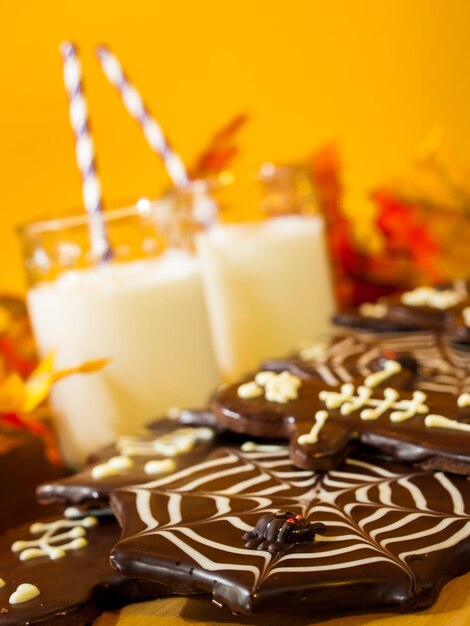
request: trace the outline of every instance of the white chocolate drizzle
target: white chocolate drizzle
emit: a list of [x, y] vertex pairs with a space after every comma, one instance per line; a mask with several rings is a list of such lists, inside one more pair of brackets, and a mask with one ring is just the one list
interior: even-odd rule
[[113, 456], [103, 463], [97, 465], [92, 468], [91, 473], [92, 478], [97, 479], [107, 478], [125, 473], [134, 467], [134, 462], [126, 456]]
[[120, 455], [111, 457], [106, 461], [93, 467], [91, 471], [92, 478], [96, 480], [125, 474], [135, 468], [135, 458], [162, 456], [168, 458], [162, 459], [150, 458], [144, 466], [144, 473], [149, 474], [166, 473], [175, 470], [175, 463], [170, 461], [169, 457], [175, 457], [191, 451], [198, 441], [208, 441], [214, 437], [214, 431], [207, 427], [184, 427], [151, 440], [135, 436], [120, 437], [115, 444]]
[[429, 411], [429, 407], [425, 403], [427, 397], [425, 393], [419, 390], [413, 392], [411, 400], [398, 402], [400, 404], [407, 403], [407, 407], [401, 408], [403, 410], [393, 411], [390, 416], [390, 420], [393, 422], [403, 422], [413, 417], [418, 414], [425, 414]]
[[452, 419], [450, 419], [444, 416], [435, 414], [428, 414], [425, 419], [425, 425], [430, 428], [443, 428], [457, 430], [466, 432], [470, 432], [470, 424], [465, 423]]
[[470, 327], [470, 307], [465, 307], [467, 308], [463, 309], [462, 314], [465, 326]]
[[361, 419], [366, 420], [376, 419], [392, 408], [390, 419], [395, 422], [401, 422], [411, 418], [418, 414], [426, 414], [430, 409], [424, 402], [427, 396], [421, 391], [414, 391], [411, 399], [400, 399], [398, 391], [390, 388], [386, 388], [382, 399], [372, 398], [370, 389], [361, 385], [357, 389], [351, 384], [346, 384], [341, 387], [339, 392], [327, 391], [320, 391], [319, 398], [323, 401], [328, 409], [340, 409], [341, 415], [348, 415], [357, 410], [364, 407], [373, 407], [363, 409], [360, 415]]
[[297, 399], [298, 395], [298, 390], [302, 383], [301, 379], [286, 370], [278, 374], [271, 371], [261, 371], [257, 373], [254, 381], [250, 381], [239, 386], [237, 390], [238, 396], [244, 399], [252, 399], [264, 395], [269, 402], [286, 403], [291, 400]]
[[40, 591], [38, 587], [32, 584], [28, 583], [22, 583], [17, 587], [16, 591], [11, 594], [9, 598], [9, 603], [12, 605], [23, 603], [31, 600], [35, 598], [40, 595]]
[[205, 427], [184, 427], [151, 440], [147, 440], [136, 437], [122, 437], [117, 441], [116, 445], [121, 455], [131, 457], [142, 457], [159, 455], [169, 457], [174, 457], [191, 451], [198, 441], [206, 441], [211, 440], [214, 436], [214, 432], [211, 428]]
[[458, 397], [457, 402], [458, 407], [462, 408], [469, 407], [470, 407], [470, 393], [466, 392], [467, 393], [463, 393]]
[[364, 385], [370, 388], [374, 388], [386, 380], [390, 377], [398, 373], [402, 370], [402, 366], [399, 362], [392, 360], [386, 360], [381, 370], [372, 373], [367, 376], [364, 381]]
[[327, 411], [321, 410], [316, 412], [315, 417], [315, 423], [309, 433], [303, 434], [298, 437], [298, 442], [300, 445], [311, 444], [317, 443], [319, 434], [329, 416]]
[[179, 407], [174, 406], [169, 408], [168, 408], [166, 412], [166, 416], [168, 419], [172, 419], [177, 420], [179, 417], [181, 413], [181, 408]]
[[281, 451], [285, 449], [285, 447], [276, 445], [262, 444], [258, 444], [252, 441], [248, 441], [242, 444], [241, 449], [244, 452], [272, 452]]
[[464, 298], [464, 295], [452, 289], [440, 290], [430, 287], [419, 287], [411, 291], [405, 292], [401, 297], [401, 299], [404, 304], [411, 306], [426, 306], [441, 310], [445, 310], [453, 307], [460, 303]]
[[81, 509], [78, 507], [72, 506], [68, 506], [63, 512], [65, 518], [69, 520], [83, 519], [83, 518], [88, 516], [97, 517], [105, 517], [113, 514], [113, 513], [110, 507], [104, 508], [97, 508]]
[[302, 349], [299, 353], [300, 358], [304, 361], [314, 361], [321, 360], [327, 352], [330, 346], [330, 342], [326, 340], [320, 340]]
[[239, 397], [243, 399], [251, 399], [262, 396], [264, 392], [262, 388], [254, 381], [250, 381], [239, 386], [237, 392]]
[[362, 316], [367, 317], [379, 319], [386, 317], [387, 313], [387, 306], [379, 303], [374, 303], [366, 302], [361, 304], [359, 308], [359, 312]]
[[145, 473], [151, 475], [171, 472], [176, 470], [176, 462], [172, 459], [166, 459], [158, 460], [154, 459], [149, 461], [145, 464], [144, 469]]
[[[47, 556], [52, 560], [66, 556], [66, 551], [84, 548], [87, 544], [87, 540], [85, 539], [86, 529], [96, 525], [99, 521], [94, 517], [88, 516], [80, 520], [70, 520], [62, 519], [47, 523], [38, 522], [33, 524], [30, 528], [30, 532], [34, 535], [43, 533], [38, 539], [32, 540], [20, 540], [13, 543], [11, 548], [13, 552], [20, 552], [19, 558], [23, 561], [42, 556]], [[66, 532], [55, 534], [64, 529], [68, 529]]]
[[399, 393], [395, 389], [389, 388], [384, 389], [384, 398], [382, 402], [374, 408], [368, 408], [363, 410], [360, 415], [361, 419], [366, 420], [373, 420], [377, 419], [381, 416], [387, 411], [394, 406], [394, 403], [399, 399]]

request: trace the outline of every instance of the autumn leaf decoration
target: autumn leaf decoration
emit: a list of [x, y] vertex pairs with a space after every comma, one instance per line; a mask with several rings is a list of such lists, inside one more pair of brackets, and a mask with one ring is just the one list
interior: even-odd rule
[[43, 438], [46, 448], [46, 452], [50, 460], [54, 462], [60, 462], [60, 456], [53, 433], [48, 424], [38, 418], [34, 413], [47, 398], [54, 383], [73, 374], [84, 374], [99, 371], [108, 363], [107, 359], [92, 360], [70, 368], [55, 370], [54, 365], [54, 356], [51, 354], [42, 361], [25, 380], [16, 372], [10, 372], [0, 385], [0, 423], [28, 430], [32, 433]]

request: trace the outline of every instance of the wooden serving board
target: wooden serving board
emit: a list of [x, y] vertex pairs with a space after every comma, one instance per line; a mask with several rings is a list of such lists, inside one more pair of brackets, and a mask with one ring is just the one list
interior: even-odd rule
[[183, 624], [207, 624], [213, 626], [281, 626], [304, 626], [323, 623], [330, 626], [470, 626], [470, 573], [451, 581], [445, 586], [434, 606], [424, 611], [403, 615], [387, 613], [355, 614], [351, 613], [333, 617], [331, 613], [324, 613], [313, 616], [297, 616], [287, 615], [250, 617], [230, 614], [228, 610], [222, 610], [212, 605], [208, 597], [186, 598], [169, 598], [132, 605], [119, 611], [105, 613], [95, 622], [94, 626], [179, 626]]

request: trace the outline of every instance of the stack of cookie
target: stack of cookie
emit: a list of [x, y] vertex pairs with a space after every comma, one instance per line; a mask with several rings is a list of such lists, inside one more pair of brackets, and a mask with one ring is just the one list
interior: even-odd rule
[[[464, 330], [468, 302], [463, 285], [427, 291], [425, 304], [418, 290], [407, 296], [379, 303], [388, 310], [379, 317], [370, 310], [351, 312], [337, 319], [350, 326], [285, 359], [266, 360], [256, 372], [215, 392], [209, 411], [180, 411], [170, 419], [154, 422], [145, 436], [124, 438], [96, 454], [87, 467], [76, 476], [42, 485], [37, 492], [41, 502], [58, 503], [66, 509], [61, 520], [47, 520], [10, 532], [1, 546], [9, 558], [0, 558], [0, 576], [6, 584], [0, 591], [0, 624], [45, 623], [87, 624], [103, 609], [140, 599], [170, 594], [205, 594], [216, 604], [240, 613], [286, 610], [308, 613], [325, 609], [386, 607], [403, 611], [431, 605], [447, 580], [470, 570], [470, 353]], [[27, 583], [25, 602], [15, 603], [20, 583]]]
[[[28, 624], [82, 626], [89, 624], [103, 611], [137, 601], [178, 593], [178, 587], [174, 585], [122, 576], [111, 567], [109, 560], [110, 551], [120, 538], [120, 528], [110, 508], [109, 497], [114, 489], [145, 483], [156, 476], [170, 476], [206, 459], [211, 452], [228, 442], [236, 444], [240, 438], [219, 433], [215, 426], [212, 414], [206, 411], [179, 411], [176, 415], [149, 424], [147, 432], [141, 436], [123, 437], [94, 454], [83, 470], [73, 475], [44, 483], [37, 488], [37, 500], [44, 505], [54, 505], [63, 509], [63, 515], [47, 517], [10, 529], [0, 540], [0, 624], [13, 625]], [[193, 421], [201, 426], [193, 426]]]

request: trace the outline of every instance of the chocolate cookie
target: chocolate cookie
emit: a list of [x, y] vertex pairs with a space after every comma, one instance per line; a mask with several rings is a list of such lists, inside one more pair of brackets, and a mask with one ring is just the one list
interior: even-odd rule
[[218, 444], [214, 430], [208, 427], [199, 427], [181, 426], [174, 420], [166, 420], [154, 424], [155, 434], [146, 436], [119, 437], [116, 442], [93, 455], [94, 462], [73, 476], [40, 485], [37, 490], [37, 499], [44, 504], [54, 502], [69, 506], [92, 507], [107, 507], [110, 493], [113, 489], [123, 486], [144, 483], [160, 475], [166, 475], [203, 460]]
[[354, 446], [360, 443], [373, 447], [400, 460], [415, 463], [426, 463], [426, 467], [470, 475], [470, 395], [466, 392], [457, 397], [446, 393], [424, 392], [419, 389], [406, 390], [401, 380], [405, 370], [398, 361], [384, 361], [383, 368], [354, 383], [345, 383], [340, 388], [323, 385], [314, 379], [302, 380], [289, 373], [259, 372], [252, 381], [223, 388], [214, 400], [214, 412], [224, 427], [258, 436], [291, 438], [292, 458], [296, 466], [311, 469], [331, 469], [341, 464]]
[[365, 303], [356, 309], [352, 309], [338, 313], [333, 318], [334, 323], [351, 328], [360, 328], [373, 331], [408, 331], [431, 330], [439, 332], [446, 331], [454, 326], [453, 318], [470, 305], [470, 297], [467, 284], [463, 281], [458, 281], [454, 284], [431, 286], [422, 286], [406, 292], [381, 298], [375, 303]]
[[368, 610], [380, 606], [402, 610], [414, 609], [432, 604], [445, 581], [470, 569], [470, 515], [465, 503], [470, 502], [470, 483], [462, 478], [430, 473], [393, 463], [383, 462], [379, 466], [360, 458], [348, 460], [342, 470], [321, 474], [294, 469], [285, 450], [269, 453], [257, 451], [246, 453], [226, 449], [218, 451], [206, 462], [149, 485], [120, 490], [112, 495], [112, 504], [123, 527], [123, 537], [110, 554], [114, 566], [126, 575], [174, 584], [212, 594], [215, 603], [236, 612], [273, 611], [279, 608], [311, 611], [352, 607]]
[[367, 330], [381, 332], [413, 331], [417, 329], [412, 323], [405, 320], [399, 321], [389, 319], [387, 315], [387, 305], [380, 302], [374, 303], [365, 303], [357, 308], [351, 308], [339, 311], [332, 316], [332, 322], [339, 326], [343, 326], [347, 328]]
[[7, 532], [0, 540], [0, 625], [37, 625], [46, 626], [65, 625], [69, 626], [90, 624], [103, 611], [137, 601], [170, 594], [174, 589], [163, 584], [126, 579], [109, 566], [109, 552], [120, 536], [119, 526], [112, 517], [99, 519], [88, 517], [74, 522], [60, 518], [43, 518], [32, 524], [25, 524]]

